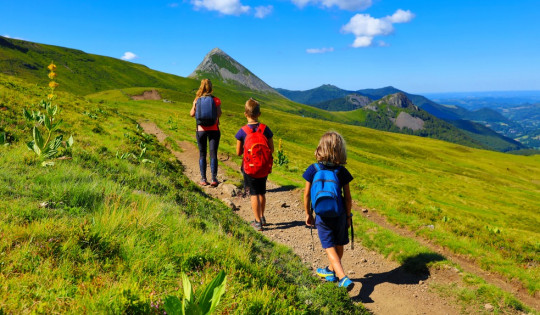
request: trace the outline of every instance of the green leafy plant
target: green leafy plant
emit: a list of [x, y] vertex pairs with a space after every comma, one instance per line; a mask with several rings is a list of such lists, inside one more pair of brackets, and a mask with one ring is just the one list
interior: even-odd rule
[[277, 154], [277, 158], [275, 161], [276, 164], [280, 166], [281, 166], [285, 165], [289, 163], [289, 160], [287, 156], [286, 156], [284, 152], [282, 143], [282, 139], [280, 139], [279, 142]]
[[172, 117], [170, 116], [168, 119], [167, 123], [168, 125], [168, 129], [173, 130], [173, 131], [178, 130], [178, 124], [174, 121]]
[[182, 273], [182, 281], [184, 294], [182, 300], [176, 296], [168, 296], [165, 300], [164, 306], [167, 313], [173, 315], [179, 314], [186, 315], [186, 314], [201, 315], [209, 314], [213, 313], [226, 289], [226, 276], [223, 270], [218, 273], [218, 274], [205, 288], [201, 288], [196, 295], [193, 291], [191, 283], [188, 277]]
[[132, 153], [128, 152], [124, 153], [120, 153], [118, 150], [116, 153], [116, 158], [119, 159], [128, 159], [131, 157], [135, 159], [141, 163], [153, 163], [153, 161], [148, 159], [144, 158], [144, 156], [147, 150], [146, 144], [143, 143], [145, 142], [140, 142], [139, 146], [141, 150], [138, 156]]
[[[62, 119], [58, 120], [56, 116], [59, 112], [58, 106], [52, 104], [52, 100], [56, 97], [54, 91], [58, 84], [53, 79], [57, 77], [54, 71], [57, 67], [52, 63], [47, 67], [50, 71], [48, 76], [52, 80], [49, 84], [51, 91], [48, 95], [46, 100], [42, 99], [39, 104], [43, 111], [40, 110], [36, 111], [32, 110], [31, 112], [23, 108], [23, 115], [25, 119], [34, 123], [32, 130], [32, 134], [33, 140], [27, 142], [27, 147], [39, 157], [48, 158], [54, 157], [58, 152], [59, 147], [63, 144], [63, 135], [59, 135], [53, 138], [52, 134], [62, 123]], [[64, 144], [65, 149], [70, 149], [74, 143], [73, 136], [71, 136]]]
[[8, 137], [6, 132], [4, 132], [0, 134], [0, 145], [4, 145], [5, 146], [9, 145]]

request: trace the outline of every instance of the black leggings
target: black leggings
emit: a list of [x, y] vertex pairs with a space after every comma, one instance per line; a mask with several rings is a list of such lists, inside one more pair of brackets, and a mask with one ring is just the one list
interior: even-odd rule
[[212, 131], [197, 131], [196, 134], [197, 142], [199, 150], [199, 163], [201, 176], [202, 180], [207, 180], [206, 174], [207, 162], [206, 158], [207, 150], [207, 142], [209, 143], [210, 161], [210, 165], [212, 176], [212, 181], [216, 181], [217, 179], [218, 162], [217, 157], [217, 152], [219, 144], [221, 134], [219, 130]]

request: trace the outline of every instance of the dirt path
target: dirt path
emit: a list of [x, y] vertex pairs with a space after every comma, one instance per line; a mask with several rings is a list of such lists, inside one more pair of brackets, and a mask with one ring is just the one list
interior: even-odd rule
[[[353, 251], [346, 245], [343, 261], [345, 269], [350, 278], [355, 282], [355, 287], [349, 294], [354, 301], [362, 302], [371, 311], [376, 314], [460, 314], [460, 309], [451, 301], [445, 299], [430, 291], [430, 285], [435, 281], [449, 282], [458, 280], [457, 272], [453, 270], [446, 270], [438, 271], [430, 276], [417, 276], [405, 273], [398, 263], [386, 259], [381, 255], [356, 243]], [[305, 227], [302, 200], [302, 190], [289, 190], [268, 182], [267, 205], [265, 216], [271, 225], [262, 233], [272, 240], [292, 248], [294, 252], [315, 269], [328, 264], [326, 255], [321, 247], [317, 237], [316, 230], [313, 231], [313, 241], [309, 229]], [[226, 199], [226, 203], [232, 202], [237, 210], [237, 214], [247, 221], [253, 220], [253, 216], [248, 199], [239, 196], [231, 197], [227, 189], [227, 181], [222, 172], [218, 170], [218, 178], [221, 183], [217, 188], [207, 187], [203, 188], [206, 193], [216, 198]], [[185, 167], [185, 174], [195, 182], [199, 182], [198, 151], [194, 145], [188, 142], [177, 142], [184, 152], [172, 151]], [[159, 141], [163, 142], [167, 136], [152, 122], [146, 121], [139, 123], [145, 132], [156, 136]], [[227, 161], [220, 161], [232, 167], [239, 168], [234, 163]]]

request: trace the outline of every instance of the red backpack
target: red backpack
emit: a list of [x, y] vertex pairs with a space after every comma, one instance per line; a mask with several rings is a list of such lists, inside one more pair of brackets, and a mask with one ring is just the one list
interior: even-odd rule
[[248, 175], [255, 178], [262, 178], [268, 176], [272, 169], [273, 161], [271, 151], [268, 144], [268, 140], [264, 134], [264, 131], [266, 127], [264, 124], [260, 124], [255, 132], [247, 125], [241, 128], [247, 134], [244, 143], [244, 147], [243, 162], [244, 172]]

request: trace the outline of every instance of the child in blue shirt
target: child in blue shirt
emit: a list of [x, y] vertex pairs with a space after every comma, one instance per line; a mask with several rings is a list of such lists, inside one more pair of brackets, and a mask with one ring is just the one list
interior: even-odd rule
[[316, 165], [310, 165], [303, 174], [303, 177], [306, 181], [304, 196], [304, 204], [306, 216], [306, 224], [317, 228], [319, 238], [322, 246], [326, 251], [329, 261], [329, 266], [324, 268], [317, 268], [317, 274], [329, 281], [334, 281], [338, 280], [338, 286], [347, 288], [350, 291], [355, 284], [345, 275], [341, 260], [343, 255], [344, 245], [349, 244], [348, 229], [351, 224], [352, 212], [351, 214], [352, 201], [349, 184], [353, 178], [349, 171], [343, 166], [346, 162], [347, 157], [346, 150], [346, 145], [342, 136], [336, 132], [327, 132], [321, 138], [315, 153], [319, 169], [338, 170], [337, 176], [341, 190], [345, 210], [340, 216], [331, 218], [318, 216], [314, 218], [311, 209], [311, 196], [310, 192], [314, 177], [317, 171]]

